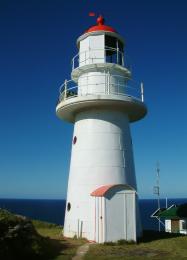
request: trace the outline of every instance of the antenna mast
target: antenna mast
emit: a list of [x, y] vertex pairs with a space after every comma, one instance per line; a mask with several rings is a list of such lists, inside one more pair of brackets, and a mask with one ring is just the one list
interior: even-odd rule
[[[156, 179], [156, 186], [154, 186], [154, 194], [158, 195], [157, 196], [158, 208], [159, 211], [160, 209], [160, 171], [159, 162], [157, 162], [156, 169], [157, 178]], [[159, 230], [160, 233], [160, 218], [158, 218]]]

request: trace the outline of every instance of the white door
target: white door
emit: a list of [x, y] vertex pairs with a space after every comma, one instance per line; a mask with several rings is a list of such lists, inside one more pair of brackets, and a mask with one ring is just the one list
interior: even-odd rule
[[105, 199], [106, 204], [105, 209], [105, 241], [116, 241], [121, 239], [130, 240], [136, 240], [136, 229], [135, 208], [135, 193], [131, 191], [129, 193], [124, 191], [122, 191], [115, 193], [110, 199], [106, 198]]

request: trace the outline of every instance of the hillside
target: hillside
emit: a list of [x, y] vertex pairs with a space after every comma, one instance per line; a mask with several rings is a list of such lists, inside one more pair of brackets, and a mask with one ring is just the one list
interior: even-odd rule
[[[29, 259], [33, 260], [37, 259], [66, 260], [72, 259], [75, 254], [78, 247], [86, 242], [85, 240], [69, 239], [64, 238], [62, 234], [62, 227], [57, 225], [35, 220], [31, 220], [22, 216], [15, 215], [5, 210], [0, 209], [0, 259], [4, 260]], [[84, 257], [85, 260], [107, 260], [109, 259], [113, 260], [117, 259], [136, 260], [153, 259], [158, 260], [187, 259], [187, 236], [184, 236], [176, 234], [170, 234], [162, 232], [161, 233], [154, 231], [145, 231], [142, 239], [136, 244], [127, 242], [123, 240], [118, 241], [118, 243], [111, 243], [111, 242], [100, 245], [96, 244], [90, 244], [88, 253]]]
[[13, 214], [6, 210], [0, 208], [0, 259], [4, 260], [29, 259], [33, 260], [38, 259], [72, 259], [72, 256], [75, 255], [77, 247], [84, 242], [79, 240], [73, 239], [67, 239], [63, 238], [62, 233], [62, 227], [57, 225], [35, 220], [31, 220], [25, 217]]
[[100, 245], [96, 244], [90, 246], [90, 250], [86, 255], [84, 259], [87, 260], [95, 259], [100, 260], [109, 260], [107, 259], [114, 260], [120, 259], [131, 260], [143, 260], [147, 259], [162, 260], [181, 260], [187, 259], [187, 236], [183, 236], [178, 234], [171, 234], [163, 232], [149, 231], [145, 231], [142, 239], [136, 244], [132, 243], [128, 243], [123, 240], [118, 241], [118, 243], [107, 243]]

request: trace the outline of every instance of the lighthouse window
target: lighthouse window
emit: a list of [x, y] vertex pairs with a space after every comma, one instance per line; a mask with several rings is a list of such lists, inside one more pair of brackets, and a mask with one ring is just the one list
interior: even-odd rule
[[69, 202], [68, 201], [67, 207], [67, 211], [70, 211], [71, 207], [71, 203]]
[[73, 139], [73, 144], [76, 144], [77, 141], [77, 137], [75, 135]]
[[106, 58], [106, 62], [112, 63], [116, 63], [122, 65], [123, 46], [123, 43], [121, 41], [114, 37], [107, 35], [105, 35], [105, 40]]

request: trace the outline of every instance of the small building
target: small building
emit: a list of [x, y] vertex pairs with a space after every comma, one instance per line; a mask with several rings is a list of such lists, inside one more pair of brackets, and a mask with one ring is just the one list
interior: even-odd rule
[[154, 217], [158, 219], [158, 220], [163, 219], [165, 220], [165, 232], [176, 233], [186, 234], [187, 236], [187, 202], [186, 204], [176, 205], [175, 204], [165, 209], [161, 209], [154, 212], [151, 217]]
[[124, 185], [108, 185], [102, 186], [92, 192], [91, 195], [95, 203], [95, 211], [94, 215], [95, 217], [94, 221], [95, 225], [95, 241], [99, 243], [110, 241], [116, 241], [122, 239], [127, 240], [131, 240], [136, 241], [137, 236], [136, 232], [137, 228], [136, 199], [137, 201], [136, 192], [131, 186], [123, 184]]

